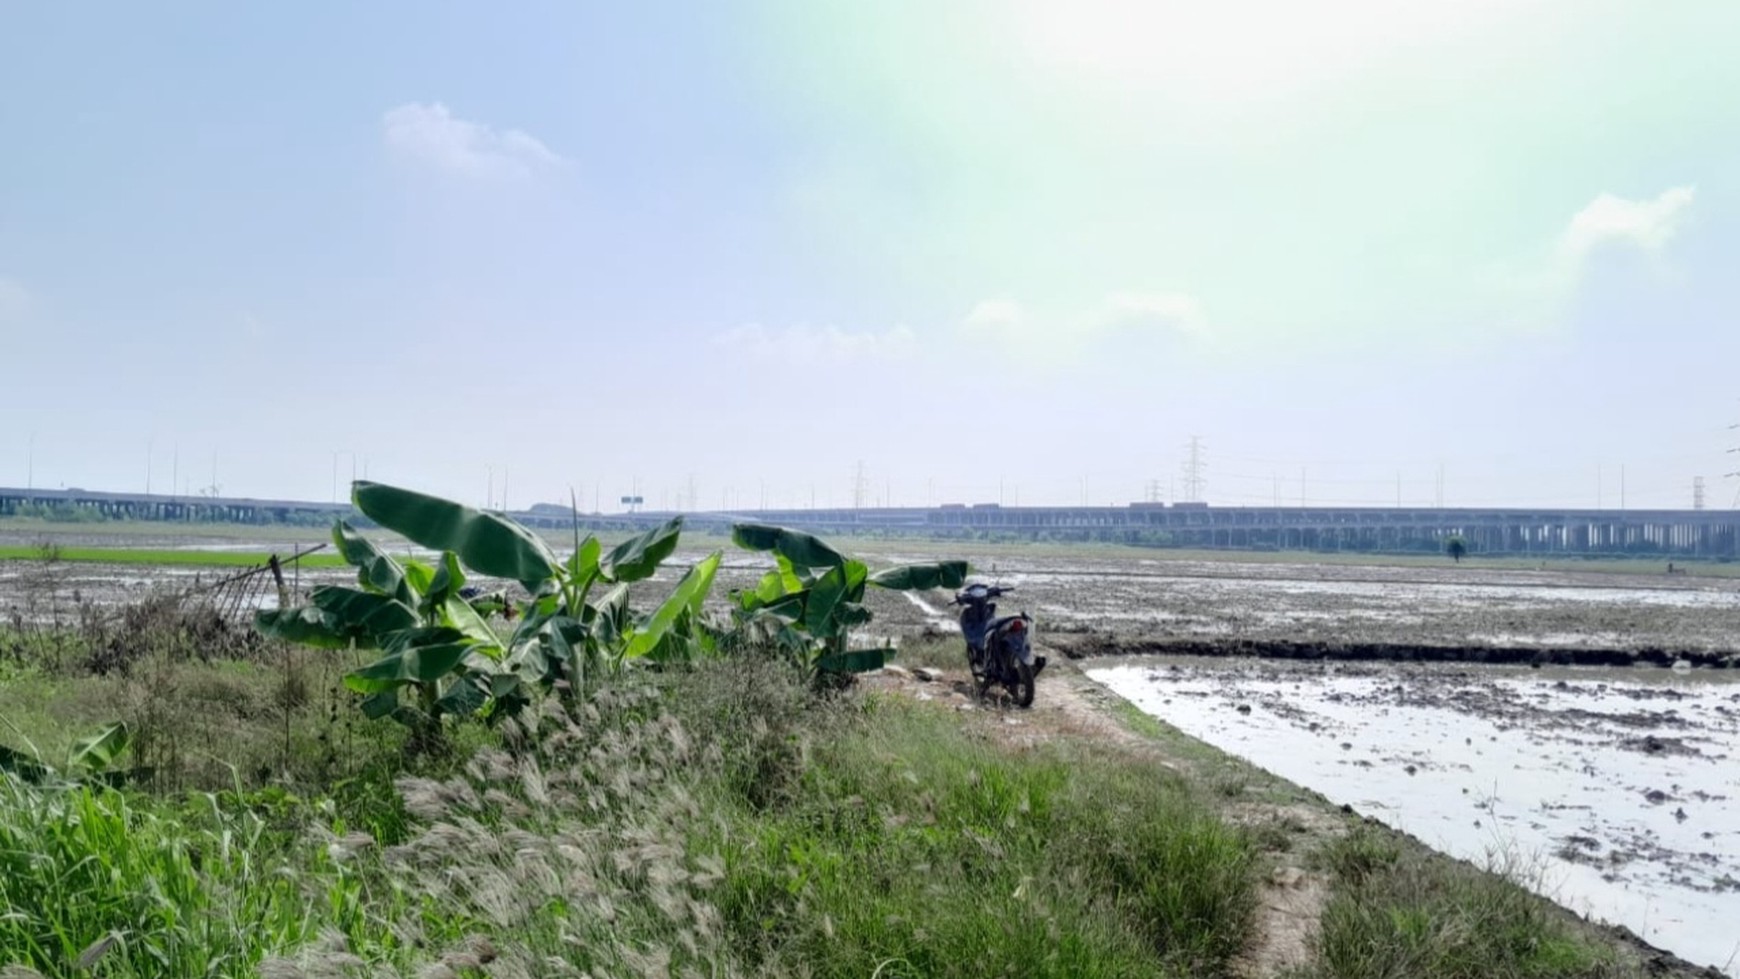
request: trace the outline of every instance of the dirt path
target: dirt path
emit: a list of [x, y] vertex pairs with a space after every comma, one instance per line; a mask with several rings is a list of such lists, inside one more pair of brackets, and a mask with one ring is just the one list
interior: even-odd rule
[[1235, 966], [1245, 979], [1268, 979], [1309, 963], [1319, 918], [1330, 892], [1326, 876], [1305, 866], [1305, 857], [1324, 840], [1342, 832], [1344, 824], [1330, 813], [1325, 802], [1304, 797], [1298, 789], [1136, 713], [1124, 700], [1090, 678], [1055, 650], [1045, 650], [1050, 660], [1041, 678], [1030, 710], [1001, 709], [975, 700], [966, 671], [893, 668], [866, 680], [872, 686], [951, 706], [1003, 744], [1019, 749], [1058, 739], [1088, 742], [1126, 752], [1207, 788], [1226, 817], [1251, 828], [1263, 851], [1267, 866], [1262, 880], [1251, 944]]

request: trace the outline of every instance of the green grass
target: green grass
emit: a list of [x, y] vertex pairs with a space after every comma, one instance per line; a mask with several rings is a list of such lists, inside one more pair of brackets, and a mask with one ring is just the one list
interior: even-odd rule
[[1015, 756], [966, 736], [953, 712], [891, 698], [839, 735], [814, 747], [815, 765], [797, 777], [784, 804], [767, 811], [721, 799], [727, 818], [711, 839], [724, 855], [726, 877], [718, 907], [755, 968], [839, 976], [1019, 975], [1036, 976], [1217, 975], [1242, 944], [1252, 905], [1253, 851], [1242, 833], [1219, 821], [1181, 784], [1127, 759], [1064, 750]]
[[[0, 545], [0, 561], [57, 561], [137, 566], [153, 566], [224, 567], [247, 568], [266, 564], [270, 556], [269, 552], [215, 551], [180, 549], [71, 547], [57, 547], [51, 543], [47, 546]], [[304, 567], [325, 568], [345, 567], [345, 563], [340, 555], [328, 553], [318, 553], [301, 557], [300, 562]], [[281, 561], [295, 551], [288, 547], [279, 554]]]
[[1580, 935], [1565, 912], [1504, 878], [1437, 855], [1380, 827], [1360, 826], [1324, 847], [1319, 860], [1332, 875], [1334, 892], [1322, 918], [1317, 961], [1299, 979], [1375, 979], [1401, 976], [1437, 979], [1596, 979], [1637, 974], [1611, 948]]
[[922, 636], [903, 637], [897, 647], [897, 653], [891, 662], [904, 668], [923, 667], [959, 671], [964, 671], [968, 666], [964, 640], [957, 636], [943, 637], [942, 638]]
[[330, 526], [306, 527], [277, 524], [255, 524], [126, 520], [73, 523], [30, 517], [0, 516], [0, 534], [37, 537], [71, 536], [82, 537], [167, 537], [221, 540], [257, 540], [317, 542], [330, 539]]
[[105, 790], [37, 790], [0, 777], [0, 909], [0, 961], [31, 966], [53, 976], [95, 970], [102, 975], [243, 975], [267, 952], [300, 946], [316, 936], [322, 917], [293, 876], [280, 873], [265, 850], [266, 823], [257, 817], [213, 810], [209, 827], [195, 829], [143, 799], [139, 805], [121, 793]]
[[[358, 966], [400, 974], [463, 974], [489, 957], [504, 974], [661, 974], [835, 976], [1218, 976], [1244, 941], [1253, 902], [1254, 852], [1244, 833], [1221, 822], [1187, 784], [1088, 745], [1016, 752], [986, 742], [953, 711], [899, 699], [815, 694], [780, 665], [745, 661], [607, 687], [578, 722], [548, 713], [502, 733], [460, 727], [451, 754], [389, 769], [380, 739], [330, 740], [348, 760], [324, 776], [311, 769], [259, 773], [236, 763], [230, 788], [207, 792], [32, 788], [0, 780], [0, 960], [63, 976], [88, 952], [106, 977], [288, 974], [292, 964], [318, 975]], [[181, 740], [204, 743], [199, 718], [226, 714], [214, 746], [223, 760], [270, 754], [283, 736], [270, 667], [186, 662], [128, 679], [26, 677], [2, 711], [45, 697], [81, 706], [22, 715], [44, 738], [102, 717], [119, 692], [175, 702], [154, 708]], [[306, 713], [327, 714], [318, 689]]]
[[[389, 721], [365, 721], [339, 685], [346, 654], [266, 649], [253, 660], [204, 662], [172, 643], [154, 647], [107, 677], [0, 661], [0, 743], [28, 735], [48, 760], [100, 724], [125, 719], [137, 738], [126, 763], [150, 765], [156, 774], [125, 789], [29, 787], [0, 778], [0, 959], [52, 976], [462, 975], [955, 976], [1226, 976], [1249, 939], [1264, 851], [1289, 848], [1300, 827], [1231, 825], [1218, 811], [1284, 784], [1136, 713], [1123, 720], [1185, 769], [1165, 772], [1147, 751], [1064, 737], [1022, 747], [1003, 743], [996, 720], [890, 694], [817, 693], [781, 664], [749, 658], [664, 674], [641, 671], [603, 688], [577, 718], [549, 705], [499, 729], [457, 725], [444, 752], [408, 756], [403, 732]], [[1326, 848], [1319, 859], [1336, 881], [1316, 960], [1300, 978], [1404, 976], [1548, 979], [1625, 975], [1615, 951], [1578, 933], [1566, 915], [1517, 887], [1379, 830], [1363, 829]], [[936, 640], [915, 656], [954, 656], [954, 641]]]

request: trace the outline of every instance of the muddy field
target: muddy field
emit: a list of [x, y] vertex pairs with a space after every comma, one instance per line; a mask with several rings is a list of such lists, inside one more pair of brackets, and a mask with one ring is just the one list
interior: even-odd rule
[[1740, 976], [1740, 941], [1731, 928], [1740, 901], [1740, 672], [1506, 667], [1145, 657], [1093, 662], [1089, 674], [1138, 706], [1190, 734], [1463, 859], [1491, 866], [1575, 910], [1622, 927], [1693, 962]]
[[[1083, 656], [1138, 653], [1251, 654], [1289, 658], [1474, 659], [1490, 662], [1562, 661], [1601, 664], [1629, 663], [1639, 658], [1666, 666], [1682, 659], [1700, 665], [1740, 665], [1733, 658], [1740, 650], [1740, 583], [1733, 579], [1524, 571], [1276, 563], [1164, 562], [1150, 559], [1022, 561], [974, 560], [983, 577], [1016, 587], [1002, 607], [1029, 611], [1060, 648]], [[920, 607], [888, 602], [889, 613], [907, 627], [920, 627], [930, 616]], [[928, 604], [946, 613], [933, 595]]]
[[[1642, 659], [1665, 666], [1682, 659], [1701, 665], [1740, 665], [1740, 579], [1465, 568], [1224, 561], [1169, 561], [1117, 551], [1056, 556], [1027, 556], [1007, 550], [981, 552], [946, 544], [876, 544], [872, 564], [967, 557], [980, 578], [1015, 587], [1002, 609], [1028, 611], [1059, 648], [1076, 655], [1164, 652], [1318, 658], [1533, 660], [1612, 664]], [[89, 602], [103, 607], [136, 599], [154, 589], [204, 587], [235, 572], [225, 569], [114, 567], [0, 561], [0, 614]], [[894, 634], [948, 627], [947, 594], [909, 596], [871, 591], [878, 630]], [[232, 549], [289, 553], [298, 545], [283, 541], [82, 534], [59, 539], [66, 546]], [[727, 548], [716, 595], [750, 584], [769, 564], [760, 557]], [[347, 578], [344, 570], [301, 570], [294, 582], [306, 588]], [[659, 580], [669, 583], [707, 550], [685, 546]]]

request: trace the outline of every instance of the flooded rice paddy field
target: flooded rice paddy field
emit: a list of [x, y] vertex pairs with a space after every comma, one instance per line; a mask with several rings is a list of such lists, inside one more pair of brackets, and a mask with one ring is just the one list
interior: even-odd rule
[[1731, 924], [1740, 914], [1740, 673], [1726, 670], [1673, 671], [1656, 668], [1517, 667], [1144, 657], [1094, 662], [1089, 674], [1145, 711], [1187, 733], [1463, 859], [1494, 867], [1574, 910], [1626, 928], [1692, 962], [1740, 975], [1740, 939]]
[[[1108, 552], [1103, 556], [973, 552], [971, 544], [909, 543], [879, 553], [874, 564], [963, 556], [972, 559], [976, 575], [1016, 589], [1002, 601], [1003, 611], [1026, 610], [1066, 651], [1090, 655], [1134, 651], [1252, 651], [1263, 644], [1290, 644], [1294, 649], [1353, 645], [1505, 650], [1539, 649], [1656, 651], [1666, 662], [1684, 654], [1698, 662], [1719, 661], [1740, 649], [1740, 579], [1582, 572], [1477, 569], [1452, 565], [1406, 567], [1295, 562], [1173, 561]], [[233, 574], [233, 569], [83, 565], [0, 560], [0, 615], [21, 606], [51, 607], [86, 601], [102, 606], [133, 601], [157, 588], [194, 588]], [[165, 549], [220, 548], [286, 554], [309, 542], [90, 534], [57, 536], [63, 545]], [[947, 594], [907, 597], [872, 590], [870, 601], [880, 627], [894, 633], [948, 627]], [[752, 584], [769, 562], [727, 547], [715, 596]], [[706, 549], [685, 546], [650, 588], [673, 580]], [[348, 578], [343, 569], [300, 569], [303, 589]]]
[[[1289, 647], [1288, 656], [1317, 647], [1384, 646], [1429, 649], [1509, 651], [1546, 649], [1630, 653], [1655, 650], [1664, 663], [1683, 656], [1717, 664], [1740, 651], [1740, 579], [1688, 576], [1476, 569], [1456, 566], [1418, 567], [1139, 560], [1111, 561], [1011, 561], [1004, 557], [993, 572], [991, 561], [973, 562], [980, 577], [1016, 587], [1001, 603], [1004, 611], [1027, 610], [1066, 651], [1092, 655], [1171, 648], [1189, 652], [1250, 651], [1257, 647]], [[922, 610], [887, 607], [908, 627], [919, 627], [929, 618]], [[923, 552], [900, 556], [921, 560]]]
[[[980, 577], [1016, 587], [1002, 603], [1005, 611], [1026, 610], [1051, 634], [1077, 637], [1070, 648], [1103, 655], [1140, 642], [1191, 643], [1191, 651], [1249, 643], [1362, 644], [1462, 647], [1657, 650], [1704, 656], [1734, 653], [1740, 632], [1740, 579], [1561, 571], [1475, 569], [1450, 563], [1428, 566], [1317, 564], [1301, 561], [1171, 560], [1124, 551], [1058, 553], [987, 549], [969, 542], [866, 542], [877, 551], [873, 564], [966, 556]], [[127, 601], [153, 586], [181, 587], [230, 573], [219, 569], [84, 567], [58, 570], [36, 591], [71, 592], [99, 604]], [[311, 534], [296, 542], [243, 536], [217, 539], [163, 534], [108, 535], [92, 531], [55, 535], [63, 546], [236, 550], [285, 554], [319, 540]], [[938, 616], [896, 595], [873, 593], [873, 606], [883, 624], [897, 631], [937, 624]], [[751, 584], [768, 562], [727, 547], [718, 592]], [[45, 576], [38, 562], [0, 562], [0, 606], [23, 585]], [[303, 584], [344, 580], [343, 570], [303, 570]], [[678, 565], [700, 558], [718, 541], [686, 547], [675, 556]], [[29, 545], [42, 535], [0, 530], [0, 544]], [[930, 595], [924, 603], [946, 612], [947, 595]], [[672, 567], [662, 577], [674, 579], [682, 570]]]

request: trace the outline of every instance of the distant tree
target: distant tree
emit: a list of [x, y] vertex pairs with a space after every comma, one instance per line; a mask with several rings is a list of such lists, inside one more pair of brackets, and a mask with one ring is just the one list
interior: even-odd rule
[[1445, 541], [1445, 551], [1457, 564], [1466, 555], [1468, 548], [1466, 541], [1459, 535], [1453, 535]]

